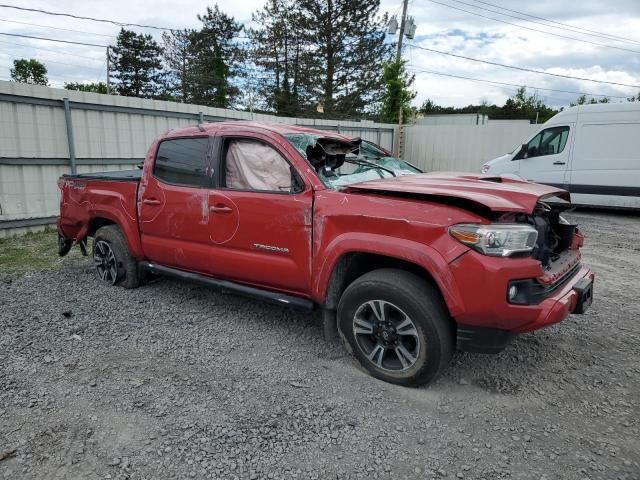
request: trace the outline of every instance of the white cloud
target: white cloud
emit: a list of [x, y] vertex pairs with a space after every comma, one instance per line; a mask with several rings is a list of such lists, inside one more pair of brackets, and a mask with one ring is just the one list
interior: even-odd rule
[[[409, 15], [415, 16], [417, 27], [415, 43], [422, 46], [496, 62], [562, 74], [630, 84], [640, 84], [640, 55], [530, 31], [516, 25], [507, 25], [439, 5], [426, 0], [410, 3]], [[0, 36], [0, 78], [7, 79], [13, 58], [29, 57], [38, 58], [46, 63], [52, 85], [59, 86], [65, 81], [103, 81], [106, 73], [105, 49], [69, 45]], [[640, 40], [640, 3], [636, 0], [621, 0], [615, 3], [590, 0], [569, 3], [546, 0], [525, 3], [515, 0], [487, 0], [498, 5], [581, 27]], [[101, 2], [23, 0], [19, 6], [74, 13], [81, 15], [178, 28], [198, 26], [196, 15], [204, 11], [206, 4], [195, 0], [174, 1], [162, 0], [135, 2], [120, 0]], [[431, 70], [450, 74], [537, 87], [625, 96], [639, 93], [634, 89], [552, 77], [487, 65], [407, 47], [404, 53], [413, 70]], [[113, 43], [119, 28], [113, 25], [0, 8], [0, 32], [11, 32], [101, 44]], [[441, 105], [465, 105], [485, 99], [500, 105], [517, 87], [499, 86], [416, 72], [417, 105], [429, 97]], [[626, 44], [523, 22], [457, 3], [452, 0], [437, 1], [533, 28], [619, 46], [640, 51], [640, 44]], [[219, 7], [244, 24], [250, 21], [251, 13], [262, 6], [264, 0], [219, 0]], [[541, 91], [539, 95], [551, 104], [562, 105], [574, 101], [577, 95]], [[400, 0], [382, 0], [381, 11], [399, 14]], [[85, 32], [80, 33], [15, 23], [9, 21], [30, 23]], [[149, 30], [157, 39], [161, 32]]]

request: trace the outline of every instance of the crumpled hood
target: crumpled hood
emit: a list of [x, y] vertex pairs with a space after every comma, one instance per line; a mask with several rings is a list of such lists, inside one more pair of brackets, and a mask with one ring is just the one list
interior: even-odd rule
[[363, 192], [367, 191], [385, 194], [414, 194], [419, 197], [426, 196], [460, 198], [486, 207], [493, 211], [500, 212], [509, 212], [532, 213], [536, 204], [540, 199], [553, 196], [569, 201], [569, 193], [565, 190], [554, 187], [538, 184], [512, 178], [451, 172], [438, 172], [432, 173], [401, 176], [363, 182], [350, 185], [346, 187], [346, 191]]

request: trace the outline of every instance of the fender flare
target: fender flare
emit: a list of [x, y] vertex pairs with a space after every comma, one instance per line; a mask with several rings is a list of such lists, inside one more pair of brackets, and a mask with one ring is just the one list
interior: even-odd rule
[[335, 268], [341, 258], [347, 253], [368, 253], [398, 259], [415, 265], [423, 269], [433, 280], [439, 289], [448, 308], [450, 315], [454, 317], [464, 312], [464, 304], [459, 289], [448, 264], [442, 256], [433, 248], [415, 241], [400, 238], [368, 233], [347, 233], [337, 236], [317, 257], [316, 270], [318, 274], [315, 279], [312, 295], [316, 302], [324, 304], [329, 289], [329, 285]]
[[127, 218], [124, 213], [116, 209], [104, 209], [100, 209], [92, 210], [89, 220], [83, 227], [77, 238], [83, 238], [87, 235], [91, 222], [97, 218], [104, 218], [113, 222], [122, 232], [130, 252], [133, 257], [139, 260], [143, 260], [144, 256], [138, 231], [137, 220]]

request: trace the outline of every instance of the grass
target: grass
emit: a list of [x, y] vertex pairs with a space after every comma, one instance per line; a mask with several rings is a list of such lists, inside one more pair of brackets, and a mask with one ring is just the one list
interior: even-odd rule
[[[6, 277], [20, 275], [28, 272], [53, 269], [60, 265], [61, 261], [57, 251], [57, 234], [55, 230], [48, 229], [44, 231], [8, 238], [0, 238], [0, 277]], [[68, 255], [75, 256], [80, 255], [78, 247], [74, 247]]]

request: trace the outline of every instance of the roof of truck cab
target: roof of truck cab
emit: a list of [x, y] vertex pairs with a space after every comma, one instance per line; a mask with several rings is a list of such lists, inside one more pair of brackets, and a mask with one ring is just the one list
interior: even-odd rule
[[352, 138], [330, 130], [315, 129], [307, 126], [287, 124], [288, 123], [267, 123], [251, 121], [224, 121], [222, 122], [205, 123], [195, 126], [191, 126], [173, 129], [164, 135], [169, 137], [182, 136], [190, 136], [205, 133], [209, 134], [224, 133], [231, 133], [235, 131], [240, 131], [269, 132], [284, 135], [296, 133], [304, 133], [313, 135], [326, 136], [348, 140]]

